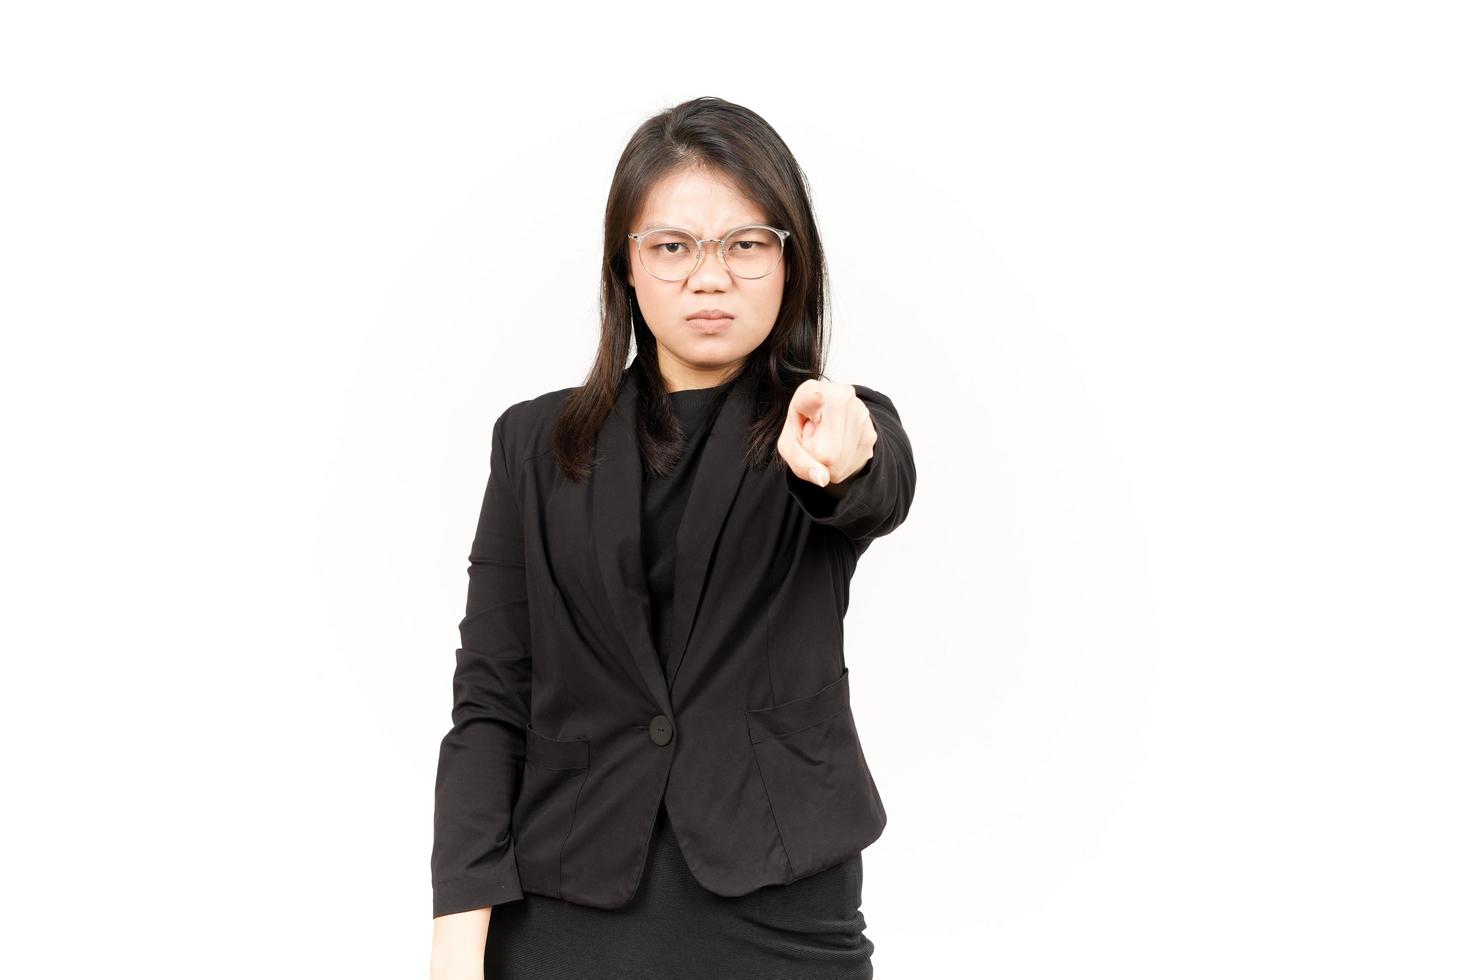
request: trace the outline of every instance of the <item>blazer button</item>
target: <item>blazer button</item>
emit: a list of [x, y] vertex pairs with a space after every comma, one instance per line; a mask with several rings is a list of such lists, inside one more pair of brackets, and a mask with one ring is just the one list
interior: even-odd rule
[[665, 745], [669, 743], [673, 736], [673, 730], [671, 722], [666, 716], [660, 714], [653, 717], [649, 726], [649, 735], [654, 744]]

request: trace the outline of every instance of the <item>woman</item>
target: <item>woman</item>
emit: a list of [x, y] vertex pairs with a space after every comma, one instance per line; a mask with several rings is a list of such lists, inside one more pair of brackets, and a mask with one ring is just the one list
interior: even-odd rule
[[442, 741], [435, 801], [433, 974], [437, 977], [542, 978], [799, 978], [833, 980], [873, 976], [861, 902], [861, 851], [887, 823], [852, 717], [841, 629], [851, 574], [867, 546], [905, 520], [916, 481], [911, 449], [891, 400], [870, 388], [821, 381], [825, 264], [802, 173], [779, 136], [750, 110], [704, 97], [672, 108], [640, 127], [617, 165], [606, 213], [603, 335], [587, 382], [511, 405], [493, 427], [490, 478], [470, 559], [470, 593], [455, 674], [454, 726]]

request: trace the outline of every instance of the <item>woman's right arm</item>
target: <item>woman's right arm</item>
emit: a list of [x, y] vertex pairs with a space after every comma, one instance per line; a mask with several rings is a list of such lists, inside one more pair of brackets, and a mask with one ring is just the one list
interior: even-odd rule
[[453, 678], [452, 726], [441, 742], [435, 788], [434, 835], [431, 862], [435, 926], [433, 962], [453, 972], [443, 976], [478, 976], [459, 972], [463, 963], [481, 970], [492, 906], [523, 898], [514, 852], [511, 819], [525, 752], [525, 727], [529, 719], [530, 682], [530, 630], [521, 513], [514, 467], [522, 451], [506, 424], [509, 408], [493, 424], [489, 477], [470, 554], [468, 598]]
[[484, 980], [484, 965], [488, 928], [492, 912], [489, 907], [435, 917], [430, 968], [430, 980]]

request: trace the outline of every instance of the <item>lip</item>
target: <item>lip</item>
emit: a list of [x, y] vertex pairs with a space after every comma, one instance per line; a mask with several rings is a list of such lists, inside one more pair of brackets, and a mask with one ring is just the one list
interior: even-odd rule
[[695, 332], [706, 335], [714, 335], [724, 332], [733, 322], [733, 317], [726, 316], [722, 317], [697, 316], [686, 318], [686, 322]]
[[733, 315], [724, 310], [716, 309], [705, 309], [690, 315], [685, 319], [692, 320], [720, 320], [733, 319]]

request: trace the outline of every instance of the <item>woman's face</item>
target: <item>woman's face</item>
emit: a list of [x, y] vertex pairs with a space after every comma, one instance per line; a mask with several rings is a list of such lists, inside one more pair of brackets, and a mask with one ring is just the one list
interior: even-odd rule
[[[726, 380], [768, 336], [778, 316], [788, 271], [784, 256], [771, 272], [758, 280], [735, 277], [720, 260], [715, 243], [705, 244], [704, 256], [693, 273], [683, 281], [664, 281], [649, 274], [638, 257], [638, 242], [628, 239], [629, 283], [634, 289], [639, 308], [656, 340], [658, 365], [669, 391], [711, 386]], [[630, 233], [665, 227], [684, 229], [699, 239], [716, 239], [746, 224], [769, 224], [769, 216], [718, 176], [707, 171], [686, 169], [670, 173], [652, 186]], [[727, 320], [691, 319], [694, 314], [713, 309], [729, 314]]]

